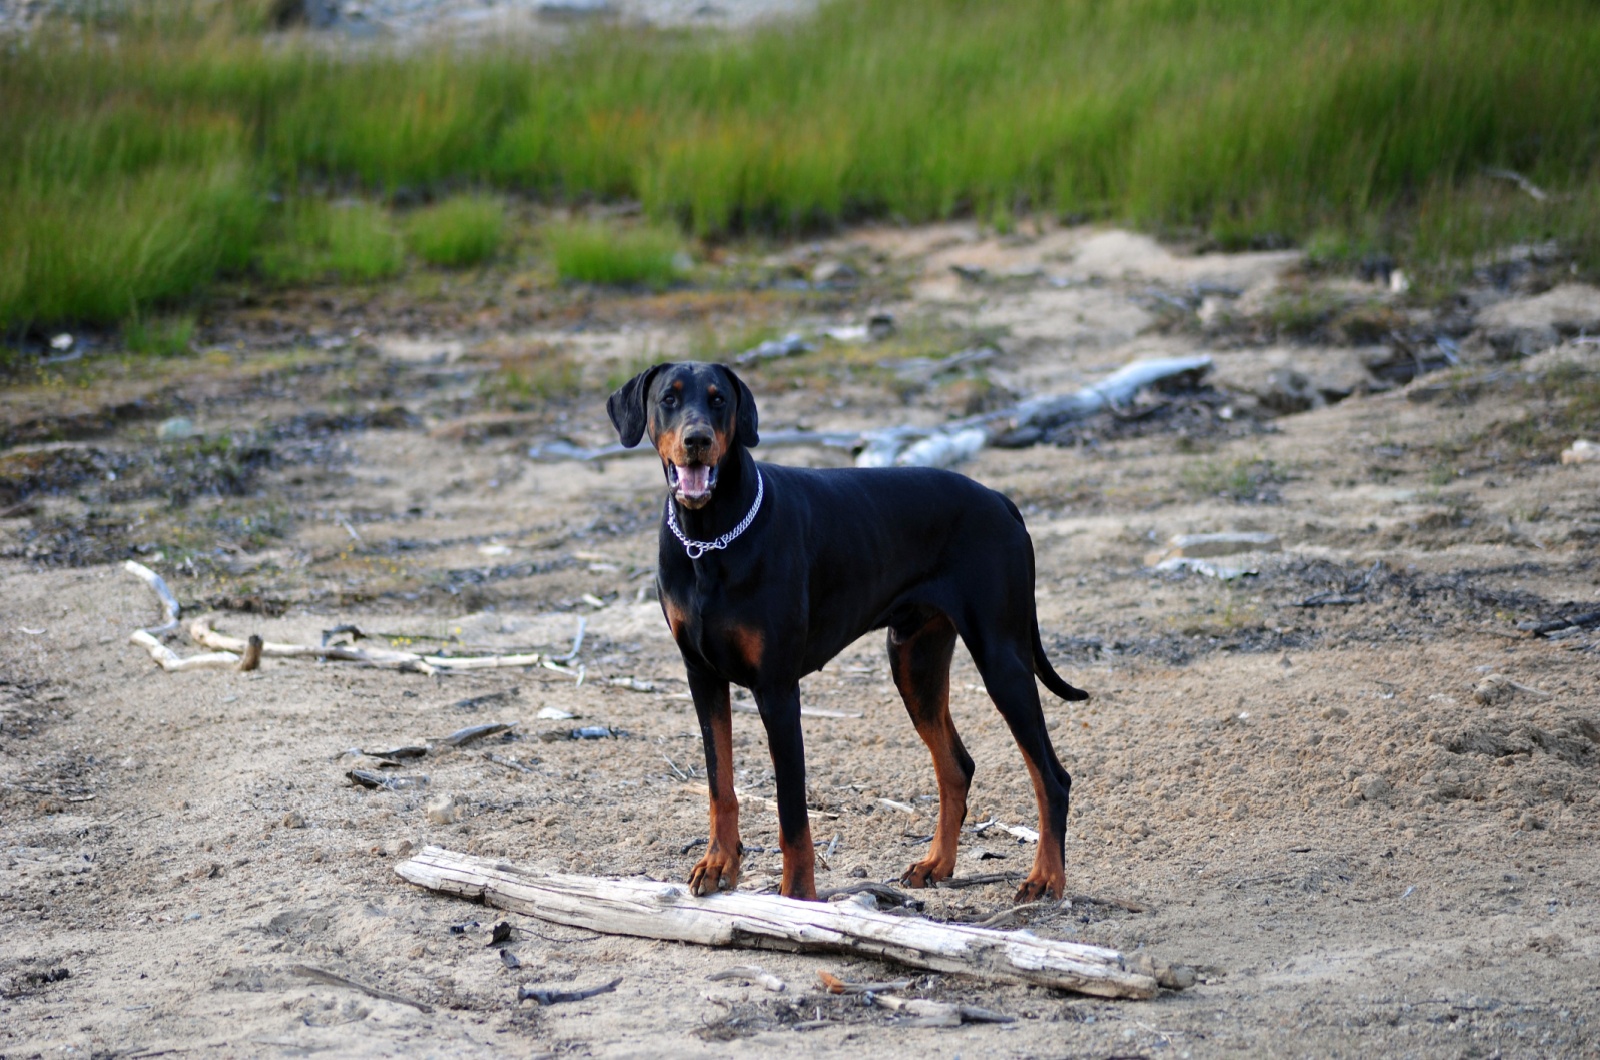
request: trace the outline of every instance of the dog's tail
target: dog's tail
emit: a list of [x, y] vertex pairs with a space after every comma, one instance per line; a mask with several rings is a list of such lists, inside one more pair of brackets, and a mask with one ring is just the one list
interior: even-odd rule
[[1042, 683], [1054, 694], [1066, 701], [1082, 701], [1090, 698], [1089, 693], [1071, 685], [1056, 673], [1046, 655], [1041, 639], [1036, 617], [1032, 623], [1034, 672]]

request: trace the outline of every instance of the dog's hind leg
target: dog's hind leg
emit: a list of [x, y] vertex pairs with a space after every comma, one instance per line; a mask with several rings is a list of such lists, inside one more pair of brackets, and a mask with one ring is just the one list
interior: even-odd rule
[[784, 896], [805, 899], [816, 899], [814, 876], [815, 854], [808, 818], [803, 739], [800, 717], [800, 696], [798, 684], [753, 691], [768, 737], [769, 750], [774, 768], [779, 821], [779, 843], [782, 856], [782, 875], [779, 892]]
[[891, 672], [913, 723], [931, 753], [938, 786], [939, 804], [938, 826], [927, 856], [908, 867], [901, 881], [912, 887], [926, 887], [953, 875], [959, 834], [967, 812], [967, 797], [975, 766], [959, 737], [949, 714], [949, 671], [956, 635], [955, 627], [941, 611], [919, 622], [890, 626], [887, 639]]
[[698, 672], [691, 666], [688, 672], [688, 681], [701, 728], [705, 748], [707, 780], [710, 793], [709, 816], [709, 838], [706, 853], [690, 872], [689, 884], [692, 894], [703, 896], [721, 890], [732, 890], [737, 884], [741, 870], [742, 846], [739, 835], [739, 810], [733, 782], [730, 688], [727, 681]]
[[1030, 646], [1024, 639], [1008, 639], [995, 643], [968, 643], [989, 694], [1009, 726], [1023, 756], [1033, 782], [1040, 819], [1040, 839], [1034, 865], [1016, 895], [1017, 902], [1061, 897], [1065, 890], [1064, 842], [1071, 778], [1056, 756], [1048, 735], [1032, 666]]

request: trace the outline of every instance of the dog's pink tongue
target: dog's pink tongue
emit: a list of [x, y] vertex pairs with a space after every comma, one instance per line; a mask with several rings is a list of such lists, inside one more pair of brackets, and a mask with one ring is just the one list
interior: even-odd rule
[[700, 496], [709, 491], [709, 479], [710, 467], [703, 466], [681, 466], [677, 469], [680, 489], [685, 494], [689, 496]]

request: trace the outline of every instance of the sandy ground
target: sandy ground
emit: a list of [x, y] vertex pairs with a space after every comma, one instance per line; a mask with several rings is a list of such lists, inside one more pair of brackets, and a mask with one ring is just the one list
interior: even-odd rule
[[[580, 464], [528, 459], [533, 442], [604, 443], [603, 380], [623, 365], [692, 348], [708, 324], [735, 331], [747, 302], [540, 295], [457, 328], [397, 330], [382, 301], [321, 314], [322, 339], [287, 306], [289, 338], [267, 343], [260, 316], [210, 322], [244, 336], [226, 352], [78, 383], [46, 379], [5, 395], [7, 499], [0, 537], [0, 1055], [741, 1055], [799, 1048], [824, 1056], [1597, 1056], [1600, 1047], [1600, 631], [1534, 637], [1521, 624], [1598, 609], [1600, 464], [1559, 465], [1560, 438], [1514, 434], [1563, 400], [1556, 382], [1600, 366], [1588, 343], [1390, 387], [1360, 341], [1262, 339], [1245, 325], [1298, 275], [1294, 254], [1184, 256], [1127, 233], [1072, 228], [1001, 240], [955, 226], [864, 232], [767, 256], [759, 264], [808, 292], [763, 308], [771, 328], [852, 325], [886, 308], [925, 349], [997, 343], [982, 371], [910, 386], [870, 348], [841, 344], [748, 371], [768, 427], [858, 427], [959, 415], [1001, 395], [1067, 391], [1141, 354], [1212, 350], [1223, 388], [1131, 414], [1030, 449], [988, 450], [961, 469], [1022, 505], [1038, 552], [1037, 597], [1047, 648], [1089, 703], [1046, 703], [1055, 742], [1075, 781], [1067, 847], [1072, 904], [1026, 914], [1027, 928], [1194, 968], [1198, 983], [1147, 1002], [1115, 1002], [920, 973], [909, 995], [973, 1002], [1018, 1017], [1014, 1023], [928, 1030], [820, 991], [816, 971], [876, 980], [899, 971], [870, 961], [709, 950], [556, 927], [419, 891], [392, 873], [407, 850], [431, 843], [560, 871], [683, 880], [705, 833], [699, 738], [675, 652], [651, 593], [661, 473], [650, 458]], [[803, 686], [808, 704], [862, 716], [806, 719], [813, 830], [831, 852], [818, 886], [893, 879], [923, 850], [936, 811], [932, 770], [889, 681], [880, 639], [869, 636]], [[215, 608], [222, 630], [304, 642], [351, 623], [380, 643], [453, 651], [568, 650], [581, 616], [583, 682], [547, 669], [439, 677], [276, 659], [254, 673], [163, 674], [126, 638], [159, 616], [152, 594], [119, 566], [129, 556], [162, 570], [192, 613]], [[969, 823], [1036, 824], [1022, 761], [958, 648], [951, 711], [978, 765]], [[508, 413], [483, 383], [505, 349], [563, 349], [585, 379], [576, 395]], [[1256, 571], [1229, 581], [1148, 567], [1172, 533], [1271, 531], [1283, 547], [1219, 560]], [[1347, 399], [1275, 417], [1270, 374], [1296, 362], [1360, 377]], [[1011, 885], [919, 892], [931, 917], [976, 922], [1009, 906]], [[1026, 870], [1032, 849], [995, 831], [964, 835], [959, 875]], [[747, 808], [745, 888], [772, 887], [778, 863], [774, 814]], [[734, 715], [740, 789], [770, 796], [772, 775], [757, 717]], [[426, 786], [374, 792], [346, 778], [380, 761], [356, 752], [433, 743], [436, 748], [393, 771]], [[593, 985], [621, 976], [617, 992], [546, 1009], [515, 1000], [521, 984]], [[783, 995], [707, 976], [754, 961], [789, 983]], [[1333, 290], [1426, 323], [1377, 285], [1328, 279]], [[446, 751], [440, 737], [482, 722], [515, 723], [509, 735]], [[1533, 298], [1515, 287], [1463, 295], [1468, 316]], [[306, 966], [342, 975], [426, 1008], [306, 978]], [[157, 421], [181, 413], [199, 439], [157, 441]], [[766, 459], [842, 464], [834, 451], [787, 448]], [[430, 822], [427, 804], [454, 796], [450, 823]], [[589, 724], [618, 730], [609, 740], [567, 738]], [[511, 939], [490, 946], [489, 926], [505, 918]]]

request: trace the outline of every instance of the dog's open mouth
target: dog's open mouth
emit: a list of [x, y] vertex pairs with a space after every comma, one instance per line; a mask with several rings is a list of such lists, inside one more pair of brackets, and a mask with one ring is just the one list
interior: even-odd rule
[[669, 463], [669, 480], [674, 492], [680, 501], [692, 507], [702, 503], [709, 498], [717, 480], [717, 467], [699, 464], [680, 465]]

